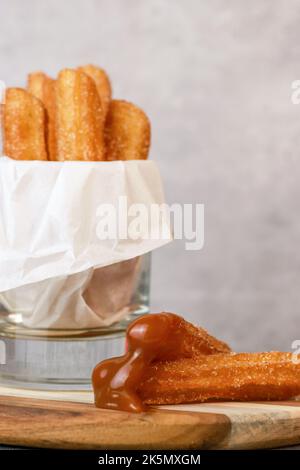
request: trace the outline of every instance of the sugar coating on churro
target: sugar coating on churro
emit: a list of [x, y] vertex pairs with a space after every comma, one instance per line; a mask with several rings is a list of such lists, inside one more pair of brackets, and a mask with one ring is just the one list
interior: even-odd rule
[[96, 365], [92, 374], [92, 381], [95, 397], [95, 403], [98, 408], [120, 409], [124, 411], [139, 412], [145, 411], [145, 406], [137, 394], [137, 390], [144, 376], [144, 371], [153, 363], [163, 361], [167, 362], [181, 358], [193, 358], [195, 354], [202, 355], [229, 353], [230, 349], [226, 344], [211, 336], [203, 329], [194, 326], [178, 315], [166, 311], [159, 314], [150, 314], [142, 316], [129, 325], [126, 336], [127, 346], [127, 351], [124, 356], [105, 360]]
[[[200, 327], [196, 326], [179, 316], [178, 317], [179, 320], [177, 328], [180, 332], [182, 345], [182, 351], [186, 351], [186, 356], [194, 356], [200, 354], [206, 355], [223, 353], [223, 354], [231, 352], [230, 347], [224, 342], [211, 335], [204, 329]], [[174, 352], [178, 356], [179, 352], [178, 350]]]
[[[5, 130], [3, 111], [1, 107], [1, 118], [4, 137], [6, 141], [6, 151], [12, 153], [19, 158], [27, 159], [40, 152], [40, 159], [56, 160], [60, 161], [69, 160], [82, 160], [89, 161], [147, 159], [150, 146], [151, 132], [149, 119], [141, 109], [134, 105], [122, 100], [112, 100], [112, 90], [110, 80], [104, 69], [91, 65], [87, 65], [72, 69], [63, 69], [59, 74], [57, 80], [52, 79], [42, 72], [29, 73], [28, 78], [27, 91], [43, 104], [44, 122], [43, 138], [39, 140], [34, 152], [30, 133], [25, 136], [21, 132], [16, 134], [16, 124], [9, 133], [7, 123]], [[41, 117], [36, 109], [37, 120], [35, 128], [41, 130]], [[33, 148], [26, 156], [24, 149]], [[45, 140], [45, 149], [41, 150], [43, 139]], [[11, 141], [11, 137], [14, 132], [15, 143]], [[22, 157], [19, 149], [22, 149], [24, 157]], [[10, 120], [7, 114], [6, 123]], [[31, 125], [32, 131], [35, 126]]]
[[49, 160], [56, 160], [57, 150], [56, 127], [55, 121], [56, 119], [56, 109], [55, 86], [55, 81], [42, 72], [37, 72], [29, 74], [28, 79], [28, 91], [41, 101], [43, 103], [46, 110], [47, 117], [46, 128], [46, 135], [48, 155]]
[[3, 111], [3, 128], [4, 154], [14, 159], [27, 160], [47, 160], [47, 155], [45, 133], [45, 128], [46, 116], [44, 107], [41, 101], [23, 89], [17, 88], [8, 88], [6, 91], [5, 103]]
[[27, 84], [27, 88], [29, 92], [42, 101], [44, 93], [44, 82], [47, 77], [43, 72], [33, 72], [35, 73], [31, 73], [28, 75]]
[[77, 70], [65, 69], [59, 73], [56, 85], [56, 106], [57, 158], [59, 160], [81, 160], [92, 161], [104, 159], [103, 120], [103, 112], [100, 99], [94, 82], [89, 76], [82, 72]]
[[300, 394], [300, 363], [294, 363], [292, 353], [276, 352], [267, 352], [265, 353], [238, 353], [211, 355], [209, 356], [197, 355], [192, 358], [180, 359], [152, 364], [146, 371], [143, 379], [139, 388], [139, 393], [144, 402], [148, 404], [169, 404], [223, 400], [247, 401], [260, 400], [282, 400], [292, 398]]
[[105, 122], [112, 94], [111, 84], [108, 76], [104, 69], [97, 67], [93, 65], [87, 65], [78, 68], [78, 70], [83, 72], [90, 76], [94, 81], [96, 85], [98, 93], [100, 97], [103, 111], [103, 118]]
[[141, 109], [132, 104], [122, 100], [112, 100], [110, 104], [106, 121], [105, 130], [106, 156], [106, 160], [122, 160], [147, 159], [149, 151], [151, 136], [151, 131], [149, 119]]

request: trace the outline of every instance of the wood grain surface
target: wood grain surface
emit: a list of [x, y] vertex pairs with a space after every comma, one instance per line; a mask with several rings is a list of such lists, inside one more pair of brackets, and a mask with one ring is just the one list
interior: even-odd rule
[[48, 392], [11, 389], [0, 387], [0, 444], [47, 448], [78, 449], [249, 449], [273, 447], [300, 443], [300, 403], [294, 402], [268, 403], [224, 403], [181, 405], [155, 408], [146, 413], [138, 414], [96, 409], [92, 403], [92, 394], [88, 392]]

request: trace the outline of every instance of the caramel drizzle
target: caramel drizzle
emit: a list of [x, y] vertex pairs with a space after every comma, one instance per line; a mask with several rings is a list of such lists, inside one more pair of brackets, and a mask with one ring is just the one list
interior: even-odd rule
[[99, 363], [95, 368], [92, 375], [92, 382], [94, 391], [96, 407], [138, 413], [148, 410], [137, 393], [137, 389], [141, 382], [146, 367], [156, 360], [167, 360], [172, 357], [179, 355], [183, 345], [179, 328], [178, 327], [181, 321], [180, 317], [174, 314], [168, 313], [163, 313], [159, 314], [150, 314], [142, 316], [129, 326], [126, 337], [128, 350], [123, 356], [114, 358], [108, 359]]

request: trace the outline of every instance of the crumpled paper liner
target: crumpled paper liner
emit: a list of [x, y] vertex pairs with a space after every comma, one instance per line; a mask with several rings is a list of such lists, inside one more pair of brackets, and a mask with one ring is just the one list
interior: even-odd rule
[[97, 210], [100, 204], [112, 204], [117, 207], [120, 196], [126, 196], [129, 203], [142, 203], [149, 208], [151, 204], [163, 204], [164, 198], [160, 176], [155, 164], [150, 161], [110, 162], [64, 162], [16, 161], [3, 156], [0, 160], [0, 301], [9, 312], [21, 312], [24, 326], [34, 328], [93, 328], [110, 325], [125, 316], [138, 279], [140, 267], [140, 256], [169, 242], [171, 238], [167, 216], [161, 220], [169, 236], [158, 239], [127, 239], [101, 240], [97, 237]]
[[76, 329], [95, 328], [103, 326], [108, 326], [122, 319], [128, 312], [131, 298], [137, 285], [141, 266], [141, 257], [139, 257], [99, 269], [92, 269], [69, 276], [63, 276], [16, 288], [1, 294], [0, 299], [7, 312], [18, 314], [22, 316], [22, 323], [27, 327], [33, 328], [56, 329]]

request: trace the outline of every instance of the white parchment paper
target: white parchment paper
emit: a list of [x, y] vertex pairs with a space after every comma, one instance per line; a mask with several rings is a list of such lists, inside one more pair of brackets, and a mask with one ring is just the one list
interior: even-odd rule
[[[84, 328], [108, 325], [122, 318], [126, 313], [126, 306], [137, 279], [140, 256], [171, 241], [171, 232], [168, 237], [152, 239], [147, 238], [102, 240], [97, 237], [98, 209], [101, 204], [112, 204], [117, 208], [121, 197], [127, 196], [128, 204], [141, 203], [149, 208], [153, 203], [162, 204], [164, 200], [162, 185], [158, 169], [153, 161], [79, 162], [67, 162], [17, 161], [1, 156], [0, 161], [0, 302], [10, 311], [21, 311], [25, 326], [40, 328]], [[163, 218], [163, 223], [168, 229], [168, 220]], [[157, 220], [149, 219], [150, 223], [155, 224]]]

